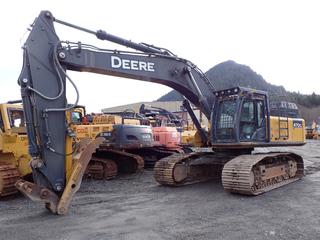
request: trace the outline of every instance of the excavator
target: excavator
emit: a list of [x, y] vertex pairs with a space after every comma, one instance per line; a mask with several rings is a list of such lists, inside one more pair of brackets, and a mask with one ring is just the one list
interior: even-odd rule
[[[150, 124], [153, 126], [154, 136], [156, 140], [159, 139], [165, 145], [174, 150], [175, 147], [178, 151], [177, 147], [182, 148], [184, 152], [192, 152], [191, 147], [195, 147], [202, 146], [203, 144], [196, 128], [193, 127], [193, 124], [189, 125], [188, 121], [182, 119], [176, 115], [166, 109], [153, 106], [149, 105], [141, 104], [139, 111], [139, 113], [151, 118], [153, 122]], [[174, 127], [179, 131], [179, 137], [177, 137], [175, 132]], [[201, 112], [200, 115], [200, 120], [201, 128], [206, 128], [206, 126], [201, 124]], [[198, 122], [198, 121], [193, 114], [193, 122]], [[184, 106], [187, 102], [183, 101]], [[191, 112], [191, 109], [188, 110]]]
[[139, 113], [154, 120], [154, 124], [151, 125], [160, 126], [164, 125], [166, 126], [181, 127], [183, 124], [183, 120], [176, 115], [166, 109], [150, 105], [142, 104], [141, 105], [139, 109]]
[[181, 133], [184, 120], [179, 117], [175, 114], [163, 108], [158, 107], [150, 105], [142, 104], [139, 109], [139, 114], [144, 116], [150, 120], [150, 124], [152, 128], [153, 135], [156, 146], [154, 148], [156, 154], [153, 154], [154, 158], [146, 158], [145, 163], [145, 167], [154, 167], [156, 161], [157, 161], [165, 156], [169, 156], [176, 153], [180, 153], [193, 152], [189, 145], [181, 145]]
[[[257, 195], [290, 183], [302, 178], [304, 171], [304, 164], [301, 156], [290, 152], [252, 154], [255, 147], [290, 146], [299, 146], [305, 144], [304, 119], [270, 115], [269, 95], [263, 91], [239, 87], [217, 91], [203, 72], [194, 64], [188, 60], [179, 57], [167, 49], [144, 43], [136, 43], [108, 33], [102, 30], [94, 31], [57, 19], [48, 11], [42, 11], [33, 23], [28, 37], [23, 47], [23, 65], [18, 81], [20, 85], [29, 143], [30, 163], [33, 175], [34, 183], [23, 180], [17, 181], [16, 187], [30, 199], [41, 202], [53, 213], [61, 215], [66, 214], [73, 196], [80, 187], [83, 174], [91, 156], [104, 141], [103, 136], [93, 140], [83, 141], [78, 146], [71, 145], [74, 134], [64, 113], [78, 104], [78, 99], [71, 107], [66, 101], [66, 80], [70, 82], [79, 97], [76, 85], [68, 74], [67, 70], [108, 75], [162, 84], [175, 89], [185, 97], [187, 111], [191, 109], [190, 102], [199, 109], [212, 122], [209, 135], [201, 128], [200, 123], [195, 122], [204, 146], [210, 147], [214, 151], [188, 153], [169, 156], [155, 163], [154, 178], [162, 185], [179, 186], [207, 180], [220, 173], [225, 190], [242, 194]], [[113, 42], [137, 51], [126, 51], [103, 49], [87, 44], [60, 40], [53, 25], [60, 24], [94, 35], [99, 39]]]
[[[77, 124], [73, 124], [72, 130], [76, 133], [76, 142], [80, 142], [85, 139], [94, 139], [98, 136], [104, 136], [104, 141], [93, 155], [85, 171], [85, 176], [95, 179], [112, 179], [118, 175], [118, 173], [133, 173], [144, 168], [144, 161], [142, 157], [138, 155], [128, 153], [124, 150], [131, 149], [139, 149], [149, 147], [153, 144], [152, 138], [151, 127], [140, 125], [140, 120], [131, 118], [124, 118], [116, 115], [98, 114], [84, 115], [85, 109], [84, 107], [80, 108], [82, 111], [76, 111], [80, 107], [78, 107], [72, 111], [73, 117], [72, 123], [76, 122]], [[145, 134], [150, 137], [146, 139]]]
[[[141, 115], [137, 116], [135, 113], [131, 116], [127, 113], [117, 113], [121, 115], [109, 114], [94, 114], [89, 121], [77, 121], [81, 124], [74, 124], [74, 130], [76, 134], [77, 141], [87, 138], [95, 139], [98, 136], [104, 137], [104, 141], [93, 155], [86, 170], [85, 175], [94, 179], [111, 179], [115, 177], [120, 173], [134, 173], [144, 168], [153, 168], [155, 162], [160, 159], [168, 156], [174, 153], [183, 151], [183, 149], [177, 145], [179, 141], [179, 136], [176, 128], [172, 127], [164, 131], [165, 128], [156, 128], [150, 126], [150, 120]], [[79, 119], [79, 114], [73, 110], [72, 113], [77, 113]]]

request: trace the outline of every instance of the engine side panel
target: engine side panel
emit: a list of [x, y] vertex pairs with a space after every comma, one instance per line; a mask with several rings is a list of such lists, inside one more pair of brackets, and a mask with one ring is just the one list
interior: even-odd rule
[[298, 142], [305, 143], [305, 122], [303, 119], [299, 118], [293, 118], [277, 117], [271, 116], [270, 119], [270, 124], [271, 132], [270, 130], [271, 137], [270, 135], [271, 142], [289, 142], [287, 143], [293, 142], [297, 143]]

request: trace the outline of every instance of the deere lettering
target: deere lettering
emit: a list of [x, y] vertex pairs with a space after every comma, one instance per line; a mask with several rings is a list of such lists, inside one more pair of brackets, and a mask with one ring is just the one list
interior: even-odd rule
[[124, 59], [121, 58], [116, 56], [111, 56], [111, 67], [114, 68], [119, 68], [129, 70], [145, 71], [149, 72], [153, 72], [155, 71], [154, 64], [153, 62], [147, 62], [134, 60]]

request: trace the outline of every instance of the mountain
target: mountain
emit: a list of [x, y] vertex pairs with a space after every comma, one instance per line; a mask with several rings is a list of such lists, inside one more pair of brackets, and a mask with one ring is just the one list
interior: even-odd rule
[[[263, 77], [255, 72], [248, 66], [239, 64], [233, 61], [229, 60], [230, 61], [223, 62], [217, 65], [210, 69], [206, 73], [207, 77], [212, 81], [216, 89], [218, 90], [235, 87], [239, 86], [252, 88], [266, 91], [279, 95], [285, 95], [287, 90], [282, 86], [278, 86], [270, 84], [265, 81]], [[173, 90], [158, 99], [158, 101], [174, 101], [182, 99], [181, 95], [177, 91]]]
[[[223, 62], [213, 67], [206, 72], [207, 77], [210, 79], [217, 90], [235, 87], [238, 86], [247, 87], [255, 89], [267, 91], [269, 93], [271, 100], [276, 100], [281, 99], [291, 101], [297, 103], [303, 110], [302, 117], [306, 118], [307, 122], [312, 121], [312, 117], [317, 115], [320, 116], [320, 96], [314, 93], [310, 95], [306, 95], [295, 92], [289, 92], [282, 86], [277, 86], [269, 83], [259, 74], [254, 71], [248, 66], [236, 63], [236, 62], [229, 60], [230, 61]], [[157, 101], [173, 101], [182, 100], [181, 95], [177, 91], [173, 90], [159, 98]]]

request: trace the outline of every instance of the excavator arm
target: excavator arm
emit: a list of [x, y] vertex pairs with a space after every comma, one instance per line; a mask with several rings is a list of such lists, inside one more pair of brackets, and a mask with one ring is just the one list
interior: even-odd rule
[[[210, 119], [210, 114], [214, 99], [214, 88], [204, 74], [193, 64], [189, 61], [175, 56], [168, 50], [145, 44], [138, 44], [101, 31], [92, 31], [54, 18], [50, 12], [42, 11], [32, 25], [31, 31], [24, 45], [24, 56], [23, 67], [18, 82], [21, 87], [21, 93], [26, 121], [29, 144], [29, 152], [32, 157], [31, 164], [34, 179], [34, 183], [27, 182], [22, 180], [17, 182], [16, 187], [30, 198], [45, 203], [47, 208], [58, 214], [65, 214], [74, 193], [79, 189], [84, 171], [90, 159], [91, 155], [102, 140], [98, 139], [92, 142], [83, 143], [80, 148], [75, 149], [72, 143], [73, 134], [65, 113], [71, 110], [72, 106], [68, 105], [66, 98], [66, 80], [70, 81], [79, 95], [75, 84], [67, 74], [67, 70], [82, 71], [121, 77], [151, 82], [166, 85], [178, 91], [197, 107]], [[61, 41], [55, 31], [54, 22], [62, 24], [96, 35], [99, 39], [111, 41], [139, 51], [134, 52], [100, 49], [90, 45]]]

